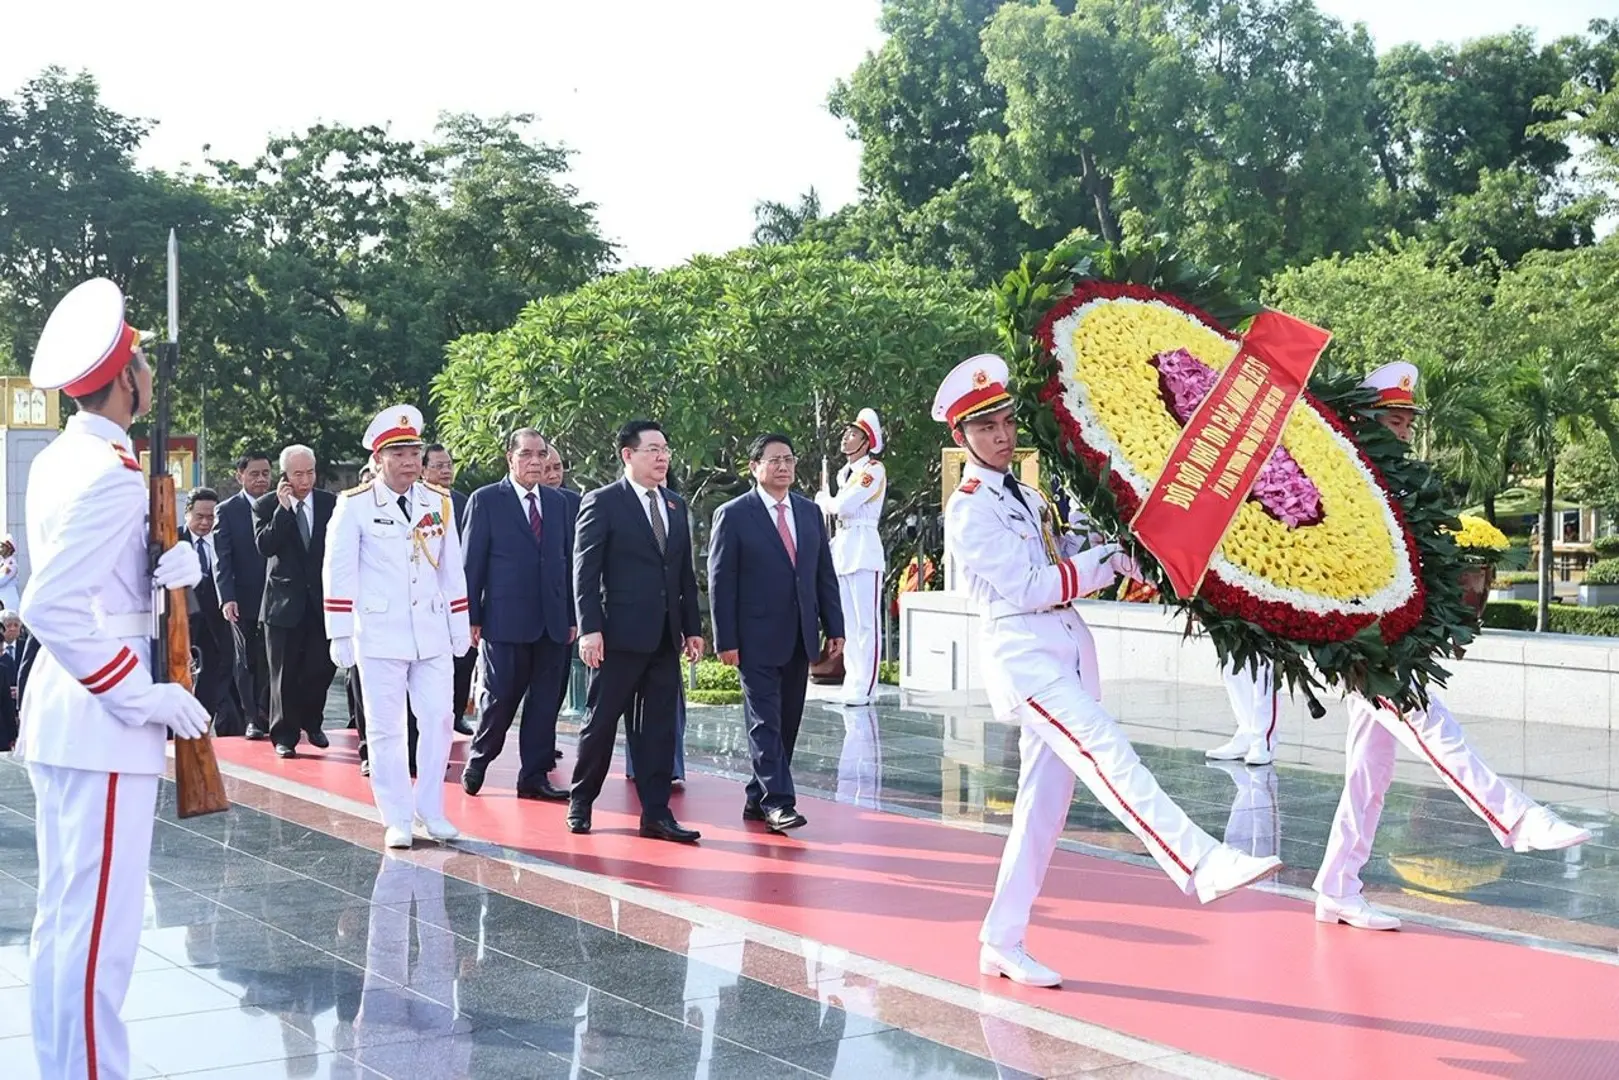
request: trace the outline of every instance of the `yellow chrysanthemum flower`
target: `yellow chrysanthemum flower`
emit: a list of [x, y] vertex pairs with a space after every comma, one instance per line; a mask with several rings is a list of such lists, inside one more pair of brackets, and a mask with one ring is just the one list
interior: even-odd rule
[[1459, 517], [1461, 528], [1452, 532], [1458, 547], [1478, 549], [1494, 552], [1505, 551], [1509, 545], [1509, 541], [1503, 532], [1482, 517], [1464, 514]]

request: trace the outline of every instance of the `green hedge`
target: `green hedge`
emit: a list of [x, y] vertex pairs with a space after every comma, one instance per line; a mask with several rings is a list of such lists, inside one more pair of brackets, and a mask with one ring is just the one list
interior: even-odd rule
[[1515, 571], [1499, 572], [1495, 575], [1494, 582], [1496, 586], [1501, 587], [1522, 584], [1537, 584], [1539, 580], [1538, 571]]
[[879, 665], [878, 679], [880, 683], [888, 685], [899, 685], [899, 665], [897, 661], [882, 661]]
[[1619, 585], [1619, 558], [1604, 557], [1595, 562], [1588, 568], [1584, 580], [1584, 584], [1593, 585]]
[[740, 690], [710, 689], [686, 690], [686, 698], [689, 704], [710, 705], [735, 705], [742, 703], [742, 694]]
[[[1595, 636], [1619, 636], [1619, 606], [1597, 607], [1584, 607], [1562, 604], [1552, 604], [1549, 609], [1549, 628], [1551, 632]], [[1533, 601], [1499, 601], [1486, 604], [1483, 617], [1484, 626], [1491, 628], [1513, 630], [1531, 630], [1535, 629], [1537, 604]]]
[[697, 689], [705, 691], [740, 691], [740, 682], [738, 669], [713, 659], [704, 659], [697, 664]]
[[1619, 558], [1619, 535], [1597, 537], [1593, 542], [1593, 548], [1599, 559], [1605, 560]]

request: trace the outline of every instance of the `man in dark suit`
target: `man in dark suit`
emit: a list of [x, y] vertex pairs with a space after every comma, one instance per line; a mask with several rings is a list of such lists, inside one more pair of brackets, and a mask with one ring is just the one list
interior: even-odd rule
[[569, 793], [554, 786], [548, 775], [555, 766], [558, 687], [566, 682], [576, 628], [571, 580], [576, 512], [567, 499], [539, 481], [550, 450], [537, 430], [525, 428], [512, 432], [506, 443], [508, 477], [474, 492], [469, 502], [463, 545], [471, 626], [482, 669], [481, 715], [461, 781], [468, 794], [477, 795], [490, 762], [499, 755], [520, 702], [524, 702], [519, 737], [520, 768], [515, 791], [520, 799], [566, 799]]
[[685, 502], [663, 487], [672, 454], [660, 425], [637, 419], [621, 428], [617, 442], [626, 473], [621, 480], [588, 493], [582, 500], [575, 539], [574, 578], [580, 658], [592, 670], [567, 820], [569, 831], [586, 834], [591, 828], [591, 807], [608, 773], [620, 715], [633, 700], [639, 704], [628, 725], [627, 739], [638, 768], [635, 782], [641, 805], [640, 835], [681, 842], [696, 841], [700, 833], [679, 826], [668, 808], [681, 654], [700, 658], [703, 649], [689, 524]]
[[246, 720], [245, 735], [249, 740], [266, 738], [269, 724], [269, 686], [266, 645], [260, 617], [265, 584], [265, 560], [254, 542], [253, 510], [255, 502], [270, 490], [272, 470], [269, 454], [251, 451], [236, 459], [236, 477], [241, 490], [217, 505], [213, 552], [216, 556], [213, 576], [222, 616], [230, 626], [236, 699]]
[[[555, 443], [548, 440], [549, 453], [546, 459], [540, 482], [543, 486], [554, 489], [569, 502], [571, 512], [576, 520], [582, 498], [581, 493], [566, 485], [566, 475], [569, 463], [562, 455]], [[568, 696], [572, 674], [572, 660], [577, 654], [577, 648], [570, 648], [568, 672], [557, 692], [557, 710], [559, 714]], [[561, 751], [557, 750], [554, 755], [560, 759]], [[681, 773], [677, 768], [676, 777], [680, 777]], [[570, 569], [570, 590], [571, 586], [571, 573]]]
[[254, 506], [255, 543], [266, 560], [266, 585], [261, 621], [265, 624], [270, 684], [271, 737], [279, 757], [292, 757], [302, 732], [317, 749], [330, 745], [322, 729], [324, 703], [335, 671], [324, 629], [322, 570], [327, 526], [335, 509], [336, 495], [314, 487], [317, 473], [314, 452], [307, 447], [296, 445], [285, 448], [280, 457], [282, 476], [274, 491], [262, 496]]
[[[432, 443], [425, 446], [422, 476], [423, 480], [450, 492], [455, 523], [464, 541], [467, 522], [468, 495], [453, 488], [456, 471], [454, 460], [442, 443]], [[478, 652], [476, 644], [463, 655], [455, 658], [453, 690], [455, 732], [471, 736], [475, 731], [466, 716], [473, 676], [477, 663]]]
[[813, 501], [791, 492], [798, 460], [788, 437], [773, 432], [756, 438], [749, 449], [750, 468], [757, 488], [721, 506], [714, 517], [709, 546], [709, 592], [717, 655], [726, 664], [739, 667], [753, 771], [742, 817], [765, 822], [772, 831], [783, 832], [807, 824], [798, 810], [790, 768], [803, 711], [810, 662], [821, 655], [821, 633], [827, 638], [829, 655], [837, 655], [843, 645], [844, 623], [837, 580], [822, 516]]
[[211, 488], [197, 487], [188, 494], [185, 509], [185, 532], [182, 538], [196, 549], [203, 573], [202, 579], [193, 590], [198, 609], [191, 625], [192, 642], [201, 659], [194, 694], [209, 711], [217, 733], [227, 735], [242, 734], [244, 726], [232, 690], [234, 678], [234, 651], [229, 624], [222, 614], [213, 572], [218, 561], [215, 549], [217, 537], [215, 529], [218, 494]]
[[18, 678], [22, 666], [23, 643], [20, 639], [22, 628], [21, 617], [15, 610], [0, 611], [0, 628], [3, 632], [3, 643], [0, 647], [0, 751], [12, 750], [19, 733], [19, 705]]

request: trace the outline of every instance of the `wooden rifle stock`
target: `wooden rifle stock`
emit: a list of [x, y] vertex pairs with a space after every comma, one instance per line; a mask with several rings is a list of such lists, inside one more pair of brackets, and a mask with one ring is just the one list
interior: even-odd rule
[[[227, 810], [229, 805], [210, 735], [194, 739], [173, 738], [178, 817], [182, 819]], [[154, 680], [180, 684], [190, 691], [193, 687], [190, 656], [191, 648], [185, 589], [170, 589], [161, 616], [161, 633], [155, 644], [153, 658]], [[159, 554], [174, 546], [177, 540], [175, 479], [165, 471], [153, 476], [150, 487], [149, 521], [152, 550]], [[154, 457], [154, 474], [160, 469]]]

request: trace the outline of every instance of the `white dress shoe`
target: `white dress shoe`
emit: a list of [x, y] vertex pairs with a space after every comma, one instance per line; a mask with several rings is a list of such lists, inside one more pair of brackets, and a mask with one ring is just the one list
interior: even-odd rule
[[1058, 987], [1062, 981], [1061, 975], [1030, 957], [1021, 943], [1008, 949], [1000, 949], [987, 944], [981, 946], [979, 965], [981, 974], [991, 976], [1003, 976], [1020, 985], [1040, 987]]
[[1544, 806], [1536, 805], [1526, 812], [1509, 835], [1508, 839], [1514, 851], [1519, 852], [1562, 850], [1588, 841], [1593, 837], [1589, 830], [1566, 822]]
[[1249, 751], [1256, 741], [1252, 735], [1245, 733], [1238, 733], [1226, 742], [1205, 752], [1205, 757], [1210, 760], [1225, 761], [1244, 760]]
[[1338, 898], [1319, 893], [1316, 901], [1315, 917], [1318, 922], [1333, 924], [1342, 923], [1361, 929], [1388, 931], [1397, 930], [1401, 924], [1400, 919], [1375, 908], [1360, 894]]
[[410, 831], [391, 826], [388, 826], [385, 831], [385, 846], [391, 849], [409, 849], [412, 845], [413, 840]]
[[1196, 868], [1189, 884], [1200, 901], [1205, 904], [1276, 873], [1281, 867], [1281, 860], [1274, 856], [1262, 858], [1245, 854], [1230, 846], [1222, 843], [1210, 852]]
[[1242, 759], [1247, 766], [1259, 767], [1271, 765], [1274, 760], [1274, 753], [1265, 743], [1262, 739], [1255, 739], [1245, 754]]
[[427, 819], [417, 814], [416, 820], [425, 830], [430, 838], [436, 841], [443, 842], [457, 839], [460, 835], [459, 829], [444, 817]]

